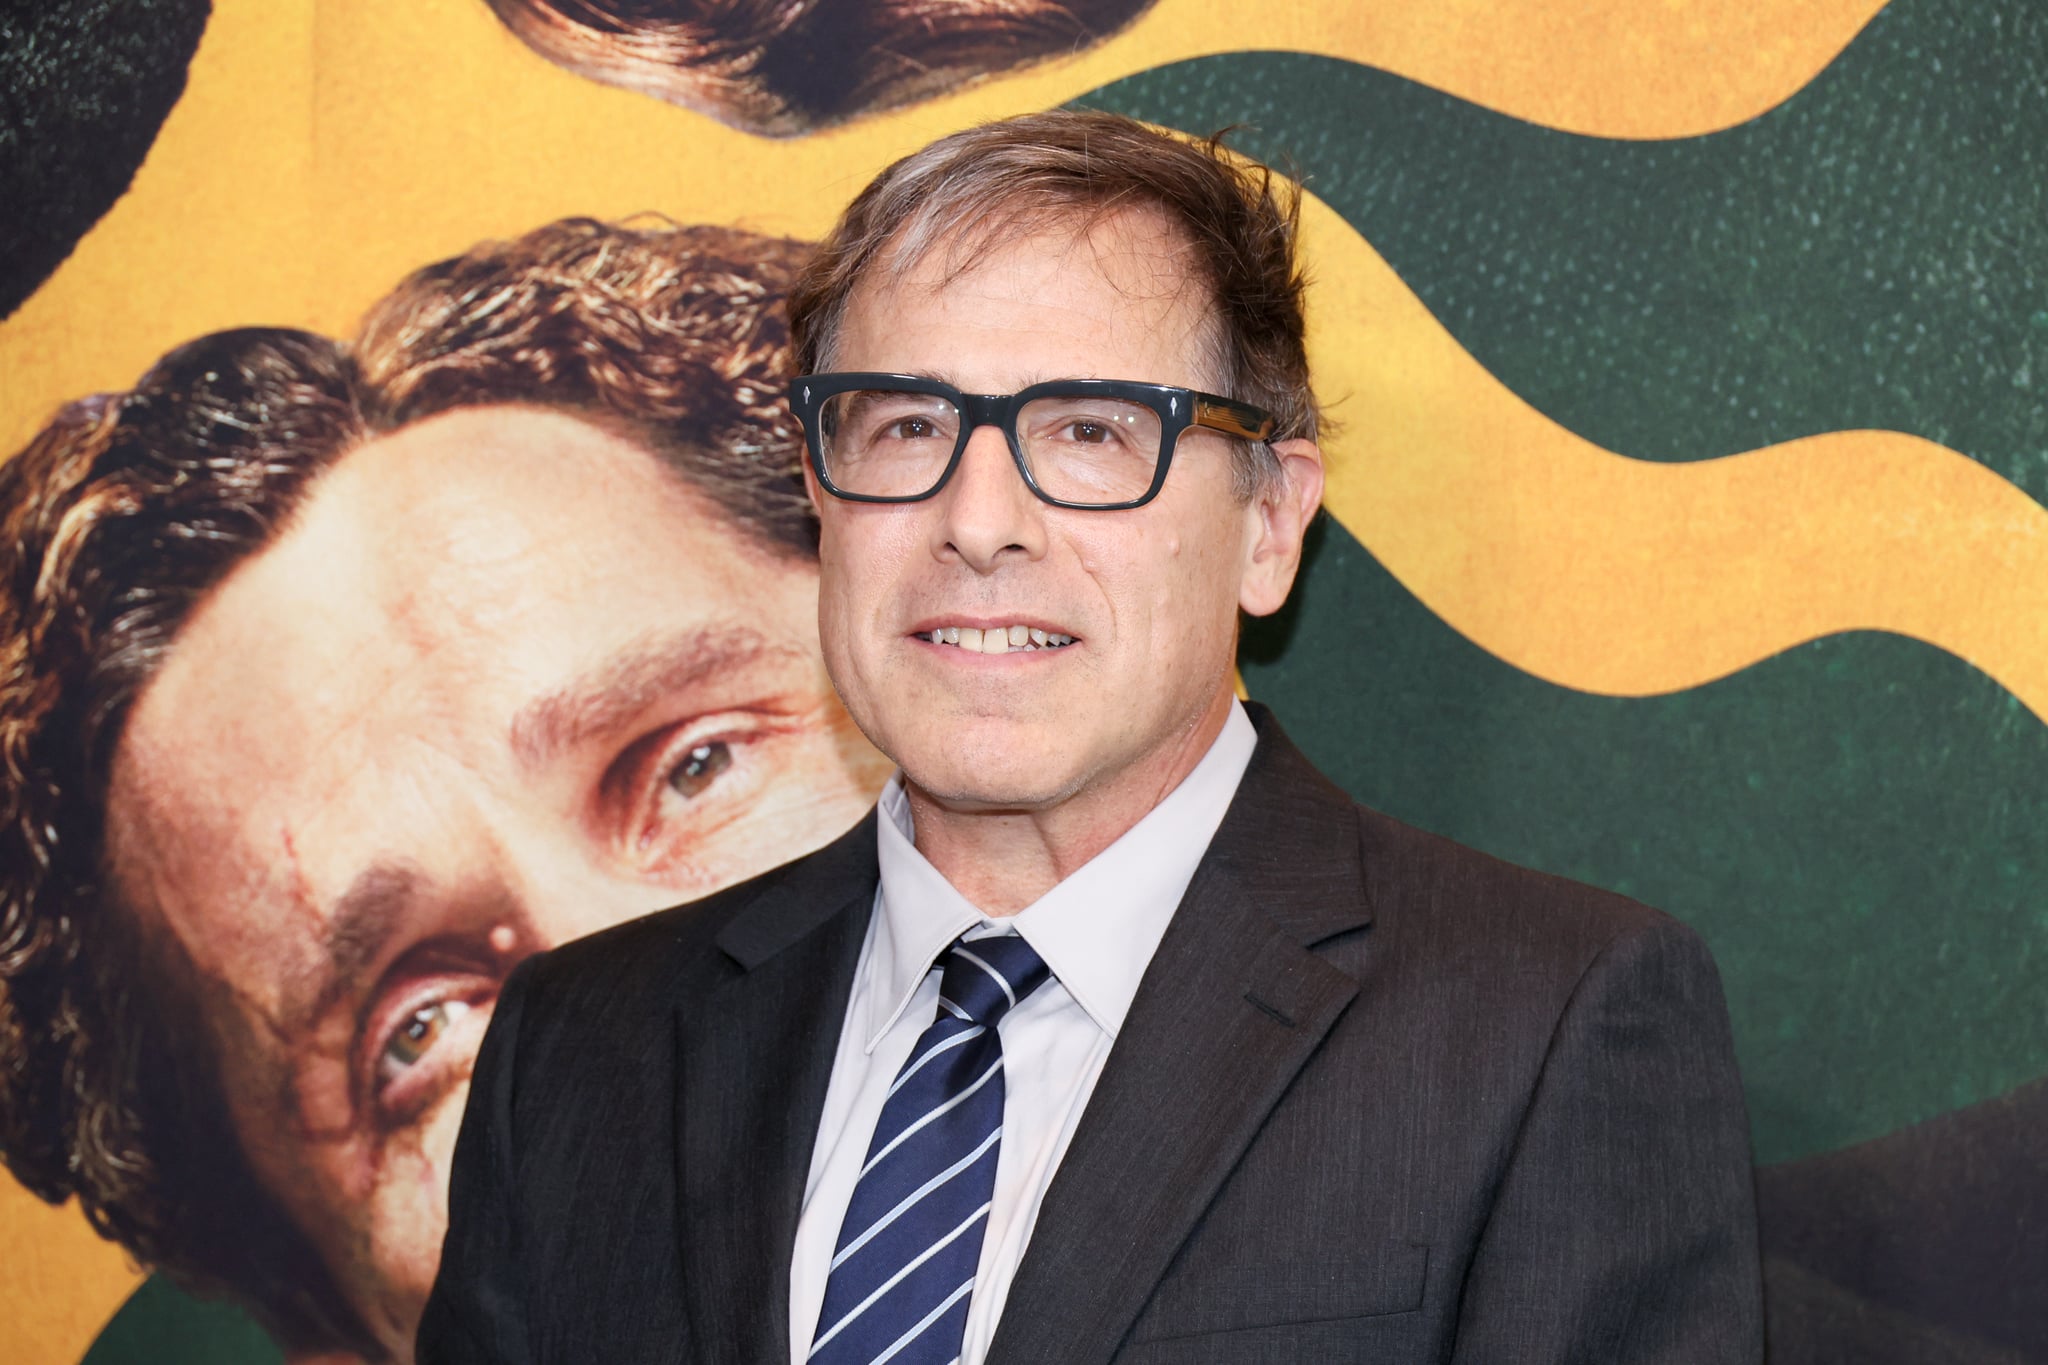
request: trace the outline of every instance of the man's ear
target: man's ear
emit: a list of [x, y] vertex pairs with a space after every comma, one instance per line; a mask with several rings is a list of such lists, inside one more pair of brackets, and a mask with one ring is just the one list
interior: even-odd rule
[[1279, 475], [1254, 495], [1245, 512], [1253, 520], [1240, 587], [1240, 607], [1251, 616], [1270, 615], [1284, 604], [1298, 570], [1306, 531], [1319, 507], [1324, 485], [1323, 453], [1315, 442], [1298, 438], [1273, 443], [1271, 448], [1279, 466]]

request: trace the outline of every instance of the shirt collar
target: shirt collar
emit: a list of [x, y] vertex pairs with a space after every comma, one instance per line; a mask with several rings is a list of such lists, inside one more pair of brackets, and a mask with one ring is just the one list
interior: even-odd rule
[[1173, 791], [1116, 841], [1013, 918], [989, 918], [963, 897], [914, 846], [912, 818], [900, 771], [890, 781], [879, 800], [878, 841], [881, 889], [865, 986], [869, 1004], [865, 1047], [870, 1053], [901, 1014], [941, 951], [965, 932], [1016, 932], [1027, 940], [1082, 1009], [1112, 1038], [1116, 1037], [1145, 970], [1239, 785], [1257, 742], [1256, 731], [1241, 706], [1233, 702], [1224, 726], [1204, 757]]

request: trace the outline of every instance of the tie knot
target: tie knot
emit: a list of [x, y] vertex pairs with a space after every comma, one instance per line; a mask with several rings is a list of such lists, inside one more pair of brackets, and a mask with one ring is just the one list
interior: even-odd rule
[[1021, 936], [1006, 935], [955, 942], [944, 961], [941, 985], [941, 1000], [975, 1023], [991, 1029], [1013, 1007], [1040, 986], [1051, 975], [1048, 966]]

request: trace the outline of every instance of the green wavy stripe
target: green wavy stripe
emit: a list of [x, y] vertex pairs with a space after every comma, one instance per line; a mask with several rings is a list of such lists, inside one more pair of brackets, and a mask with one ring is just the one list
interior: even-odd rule
[[1501, 663], [1434, 618], [1334, 520], [1323, 519], [1312, 565], [1286, 614], [1247, 632], [1244, 679], [1324, 769], [1366, 803], [1499, 856], [1624, 892], [1679, 915], [1708, 938], [1726, 980], [1761, 1163], [1832, 1149], [2003, 1091], [2048, 1069], [2048, 1030], [2040, 1026], [2048, 969], [2048, 730], [1993, 681], [1950, 655], [1901, 637], [1864, 633], [1813, 641], [1712, 685], [1654, 699], [1611, 699], [1555, 687]]
[[1623, 142], [1562, 133], [1509, 118], [1369, 67], [1303, 54], [1247, 53], [1190, 60], [1113, 83], [1078, 101], [1197, 132], [1242, 123], [1245, 150], [1298, 165], [1314, 191], [1361, 231], [1484, 366], [1550, 416], [1606, 448], [1655, 461], [1696, 461], [1828, 430], [1878, 426], [1916, 433], [1968, 454], [2048, 502], [2048, 50], [2048, 15], [2035, 0], [1897, 0], [1812, 84], [1767, 115], [1716, 135], [1665, 142]]

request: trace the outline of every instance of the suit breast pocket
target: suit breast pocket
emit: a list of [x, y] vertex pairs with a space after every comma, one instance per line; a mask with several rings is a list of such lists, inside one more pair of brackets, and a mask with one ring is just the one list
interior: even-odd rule
[[1133, 1328], [1118, 1361], [1171, 1362], [1204, 1360], [1314, 1359], [1349, 1342], [1378, 1344], [1404, 1340], [1408, 1332], [1400, 1323], [1379, 1321], [1415, 1314], [1424, 1302], [1428, 1273], [1429, 1247], [1410, 1243], [1389, 1243], [1380, 1248], [1317, 1259], [1271, 1257], [1178, 1264], [1160, 1285]]

